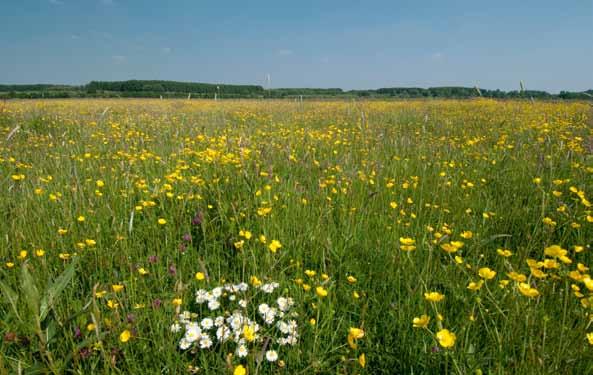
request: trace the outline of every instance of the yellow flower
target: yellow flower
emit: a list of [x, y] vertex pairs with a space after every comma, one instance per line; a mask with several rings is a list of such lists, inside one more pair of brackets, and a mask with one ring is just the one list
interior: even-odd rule
[[593, 332], [591, 332], [586, 335], [589, 345], [593, 345]]
[[364, 353], [362, 353], [358, 358], [358, 362], [361, 367], [364, 368], [365, 368], [366, 364], [366, 358]]
[[68, 231], [68, 230], [61, 228], [58, 229], [58, 234], [60, 235], [64, 235], [69, 232]]
[[35, 255], [38, 257], [43, 257], [45, 255], [45, 251], [42, 249], [38, 249], [35, 251]]
[[85, 241], [86, 245], [91, 247], [96, 245], [96, 241], [91, 239], [86, 239]]
[[23, 174], [16, 174], [11, 176], [12, 180], [17, 181], [21, 181], [25, 179], [25, 175]]
[[195, 275], [195, 279], [199, 281], [201, 281], [205, 280], [205, 274], [202, 272], [197, 272]]
[[593, 280], [588, 276], [587, 276], [582, 279], [582, 280], [585, 285], [585, 286], [588, 290], [593, 291]]
[[363, 338], [365, 333], [363, 329], [352, 327], [349, 330], [348, 334], [347, 341], [349, 345], [352, 349], [356, 349], [357, 347], [355, 340], [357, 340]]
[[404, 251], [412, 251], [416, 249], [415, 243], [415, 239], [408, 237], [400, 237], [399, 239], [400, 245], [400, 249]]
[[77, 221], [79, 222], [83, 222], [85, 221], [85, 217], [81, 215], [82, 216], [78, 216]]
[[509, 257], [513, 254], [512, 253], [510, 250], [506, 249], [497, 249], [498, 256], [499, 255], [503, 257]]
[[478, 273], [481, 278], [488, 280], [490, 280], [494, 278], [496, 274], [496, 271], [494, 271], [487, 267], [482, 267], [484, 268], [480, 268]]
[[104, 186], [105, 185], [104, 181], [100, 180], [97, 180], [96, 182], [96, 186], [99, 187], [99, 188]]
[[352, 284], [356, 283], [357, 279], [353, 276], [349, 275], [347, 278], [347, 281], [351, 284]]
[[247, 239], [248, 240], [252, 237], [252, 233], [250, 231], [244, 230], [240, 230], [239, 235], [241, 237], [243, 237]]
[[449, 329], [441, 329], [440, 331], [436, 333], [436, 337], [440, 345], [444, 348], [450, 348], [454, 346], [456, 339], [456, 335], [448, 330]]
[[258, 276], [251, 276], [250, 280], [251, 284], [255, 287], [259, 286], [263, 283], [256, 277]]
[[29, 253], [25, 250], [22, 250], [18, 253], [20, 254], [16, 257], [20, 260], [26, 259], [28, 254]]
[[112, 291], [117, 293], [118, 292], [122, 291], [124, 289], [124, 285], [120, 284], [113, 284], [111, 287]]
[[512, 271], [514, 272], [507, 273], [507, 276], [513, 280], [517, 282], [524, 282], [528, 279], [527, 278], [524, 274], [520, 274], [516, 272]]
[[122, 343], [124, 343], [128, 342], [131, 336], [131, 332], [129, 330], [125, 330], [120, 334], [119, 339]]
[[427, 327], [430, 320], [430, 318], [428, 315], [424, 314], [419, 317], [415, 317], [412, 322], [414, 328], [423, 328]]
[[107, 291], [103, 290], [101, 291], [97, 291], [95, 294], [96, 297], [99, 298], [103, 298], [107, 293]]
[[444, 295], [439, 293], [440, 292], [425, 292], [424, 295], [425, 299], [432, 302], [438, 302], [442, 301], [445, 297]]
[[96, 327], [94, 323], [89, 323], [86, 327], [87, 331], [93, 331], [95, 328]]
[[149, 271], [148, 271], [142, 267], [141, 266], [138, 270], [138, 273], [143, 276], [149, 274]]
[[449, 243], [444, 243], [440, 245], [441, 249], [448, 253], [454, 253], [458, 251], [462, 246], [463, 248], [463, 243], [460, 241], [453, 241]]
[[312, 270], [305, 270], [305, 273], [307, 276], [312, 278], [313, 277], [316, 275], [316, 271]]
[[245, 375], [247, 374], [247, 370], [246, 369], [243, 365], [240, 364], [236, 366], [233, 372], [233, 375]]
[[552, 219], [548, 217], [546, 217], [542, 220], [545, 225], [547, 225], [553, 227], [557, 225], [557, 223]]
[[321, 298], [323, 298], [327, 296], [328, 294], [327, 290], [321, 286], [318, 286], [316, 289], [316, 294]]
[[467, 289], [469, 289], [473, 291], [476, 291], [482, 288], [484, 281], [482, 280], [477, 281], [479, 282], [473, 282], [473, 281], [468, 284]]
[[460, 236], [465, 239], [471, 239], [473, 237], [473, 233], [470, 231], [465, 231], [461, 233]]
[[542, 279], [547, 277], [547, 276], [544, 272], [539, 269], [535, 268], [530, 268], [531, 273], [534, 277]]
[[568, 252], [564, 249], [562, 248], [558, 245], [551, 245], [553, 246], [546, 247], [544, 250], [544, 254], [547, 256], [555, 257], [560, 258], [558, 257], [566, 256]]
[[172, 300], [172, 304], [175, 306], [180, 306], [182, 303], [183, 302], [181, 298], [175, 298]]
[[157, 222], [158, 222], [159, 225], [165, 225], [167, 223], [166, 219], [162, 218], [159, 218]]
[[529, 284], [525, 283], [519, 283], [518, 285], [518, 289], [520, 293], [527, 297], [532, 298], [539, 296], [539, 292], [534, 288], [532, 288]]
[[278, 249], [282, 247], [282, 244], [277, 240], [272, 240], [268, 247], [271, 252], [276, 253]]
[[256, 339], [255, 332], [254, 328], [248, 325], [244, 325], [243, 330], [243, 336], [247, 342], [252, 342]]
[[14, 267], [14, 263], [12, 262], [6, 262], [5, 264], [8, 269], [9, 267], [9, 269]]
[[119, 303], [118, 303], [115, 301], [110, 299], [110, 300], [107, 301], [107, 306], [111, 309], [117, 309], [119, 307]]

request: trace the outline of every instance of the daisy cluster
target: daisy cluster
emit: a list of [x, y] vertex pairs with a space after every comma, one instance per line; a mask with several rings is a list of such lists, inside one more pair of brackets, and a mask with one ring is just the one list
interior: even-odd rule
[[178, 344], [180, 349], [197, 351], [210, 349], [218, 345], [231, 349], [238, 358], [245, 358], [251, 353], [265, 351], [265, 357], [267, 361], [274, 362], [278, 360], [278, 348], [285, 346], [295, 346], [298, 342], [298, 325], [296, 319], [298, 314], [293, 310], [294, 301], [291, 297], [275, 296], [279, 284], [275, 282], [251, 286], [246, 283], [230, 284], [215, 287], [209, 290], [199, 289], [195, 293], [196, 312], [184, 311], [179, 314], [176, 321], [171, 327], [172, 332], [184, 332]]

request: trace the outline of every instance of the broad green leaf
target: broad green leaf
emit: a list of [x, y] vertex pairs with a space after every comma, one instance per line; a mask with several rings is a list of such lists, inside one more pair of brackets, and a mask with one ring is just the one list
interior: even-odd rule
[[24, 293], [25, 300], [29, 308], [34, 314], [36, 319], [38, 319], [39, 311], [39, 293], [34, 281], [28, 269], [28, 263], [24, 263], [21, 270], [21, 281], [22, 289]]
[[60, 275], [54, 281], [46, 290], [43, 297], [41, 301], [40, 312], [40, 320], [42, 321], [46, 318], [48, 313], [53, 306], [53, 305], [68, 284], [72, 279], [75, 273], [75, 269], [78, 262], [78, 257], [75, 257], [72, 261]]
[[0, 294], [1, 292], [3, 298], [9, 302], [12, 308], [14, 313], [18, 319], [18, 320], [22, 322], [22, 320], [19, 314], [17, 306], [18, 296], [18, 295], [12, 288], [2, 281], [0, 281]]

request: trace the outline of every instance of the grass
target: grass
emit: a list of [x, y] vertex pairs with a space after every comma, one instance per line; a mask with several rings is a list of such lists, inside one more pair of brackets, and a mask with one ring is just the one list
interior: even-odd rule
[[[0, 373], [233, 373], [241, 365], [250, 373], [568, 373], [582, 374], [593, 372], [593, 287], [588, 268], [592, 264], [593, 212], [590, 201], [593, 182], [593, 134], [590, 105], [578, 102], [469, 101], [345, 102], [94, 100], [5, 102], [0, 108], [0, 208], [1, 222]], [[261, 331], [243, 359], [229, 342], [205, 349], [180, 350], [179, 343], [185, 332], [170, 331], [185, 309], [203, 316], [214, 313], [194, 302], [195, 290], [242, 282], [256, 284], [278, 282], [280, 286], [271, 296], [251, 287], [245, 314], [255, 320], [260, 318], [252, 306], [284, 296], [293, 298], [299, 337], [297, 345], [282, 347], [273, 341], [277, 331]], [[263, 354], [272, 347], [279, 352], [279, 361], [268, 362]], [[445, 296], [440, 302], [427, 300], [424, 293], [435, 291]], [[426, 314], [429, 322], [413, 328], [412, 320]], [[451, 346], [443, 338], [443, 328], [456, 335]], [[269, 247], [274, 239], [281, 245], [274, 253]]]

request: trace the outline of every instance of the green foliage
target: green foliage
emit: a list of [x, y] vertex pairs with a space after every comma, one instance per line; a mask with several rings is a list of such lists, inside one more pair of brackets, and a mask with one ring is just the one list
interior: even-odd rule
[[593, 90], [582, 92], [574, 92], [562, 91], [557, 95], [542, 91], [532, 90], [506, 91], [464, 87], [434, 87], [428, 88], [406, 87], [381, 88], [374, 90], [355, 90], [345, 91], [339, 88], [279, 88], [264, 90], [260, 85], [235, 85], [182, 82], [158, 80], [130, 80], [126, 81], [93, 81], [83, 86], [51, 85], [47, 84], [25, 85], [0, 85], [0, 99], [22, 99], [94, 97], [181, 98], [186, 98], [190, 93], [192, 98], [213, 98], [215, 94], [220, 98], [232, 99], [237, 98], [271, 98], [275, 99], [304, 97], [309, 98], [356, 97], [371, 98], [465, 98], [484, 97], [502, 99], [568, 99], [572, 100], [593, 98]]

